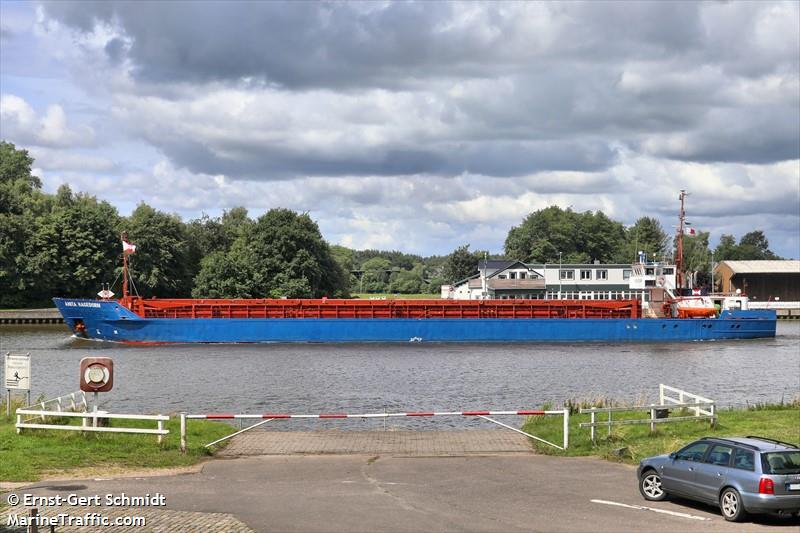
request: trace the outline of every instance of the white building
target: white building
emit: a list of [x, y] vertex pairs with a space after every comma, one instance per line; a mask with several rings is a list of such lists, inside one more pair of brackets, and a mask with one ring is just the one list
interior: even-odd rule
[[519, 261], [481, 261], [475, 274], [450, 286], [442, 286], [442, 298], [455, 299], [624, 299], [636, 298], [648, 301], [650, 289], [662, 288], [673, 289], [676, 285], [676, 270], [674, 265], [664, 265], [657, 263], [635, 264], [543, 264], [526, 264]]

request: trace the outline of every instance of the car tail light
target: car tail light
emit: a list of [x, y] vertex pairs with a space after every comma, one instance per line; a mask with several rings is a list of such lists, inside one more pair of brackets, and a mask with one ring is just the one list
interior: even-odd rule
[[765, 477], [761, 477], [759, 485], [759, 494], [774, 494], [774, 484], [773, 480]]

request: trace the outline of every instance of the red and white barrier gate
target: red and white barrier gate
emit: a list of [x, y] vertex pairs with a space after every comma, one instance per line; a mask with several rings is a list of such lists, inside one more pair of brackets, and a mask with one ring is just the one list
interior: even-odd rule
[[[353, 419], [415, 417], [458, 416], [478, 417], [561, 450], [567, 450], [569, 442], [569, 409], [562, 410], [523, 410], [449, 411], [438, 412], [434, 411], [390, 413], [370, 413], [356, 414], [340, 413], [306, 414], [269, 413], [261, 414], [235, 414], [223, 413], [201, 414], [180, 413], [181, 439], [181, 451], [185, 453], [186, 449], [186, 423], [187, 419], [227, 420], [258, 419], [262, 421], [206, 445], [207, 448], [274, 420], [309, 419]], [[528, 416], [563, 415], [563, 447], [498, 421], [490, 417], [503, 415]]]

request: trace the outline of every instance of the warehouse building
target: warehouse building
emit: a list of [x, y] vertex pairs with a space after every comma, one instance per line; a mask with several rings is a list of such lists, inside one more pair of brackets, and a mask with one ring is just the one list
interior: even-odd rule
[[781, 300], [795, 302], [800, 300], [800, 260], [748, 260], [744, 261], [723, 261], [717, 264], [714, 270], [715, 277], [718, 281], [722, 293], [729, 294], [740, 290], [756, 302]]

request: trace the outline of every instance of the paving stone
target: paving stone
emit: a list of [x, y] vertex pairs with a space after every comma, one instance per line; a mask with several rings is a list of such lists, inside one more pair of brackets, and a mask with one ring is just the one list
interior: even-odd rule
[[292, 432], [253, 430], [234, 437], [226, 447], [217, 453], [217, 457], [229, 457], [263, 455], [323, 454], [365, 454], [411, 456], [443, 456], [504, 453], [533, 453], [528, 437], [506, 430], [388, 431], [358, 431], [336, 430], [301, 432]]

